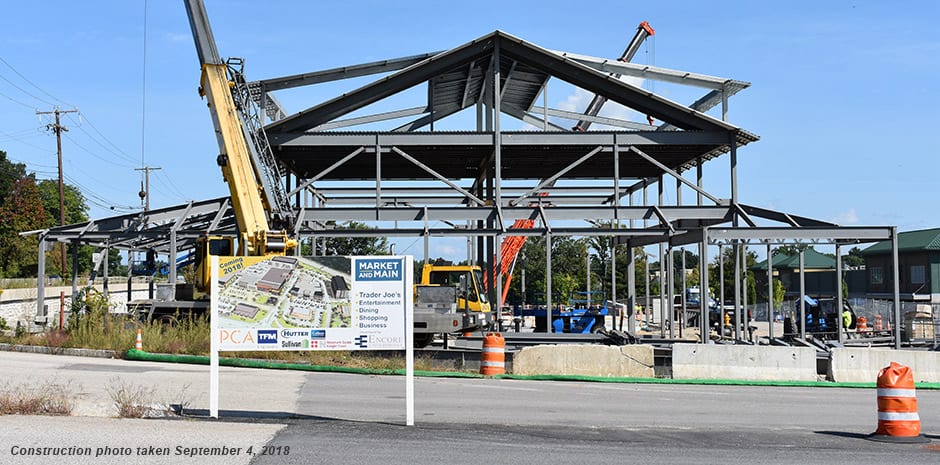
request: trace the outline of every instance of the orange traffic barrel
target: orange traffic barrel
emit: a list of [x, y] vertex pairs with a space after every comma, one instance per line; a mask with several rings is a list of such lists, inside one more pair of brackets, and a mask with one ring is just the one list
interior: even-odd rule
[[483, 345], [480, 363], [480, 374], [485, 375], [505, 374], [505, 341], [503, 337], [500, 333], [487, 333], [483, 339]]
[[856, 330], [859, 332], [864, 332], [868, 330], [867, 325], [867, 321], [866, 317], [861, 316], [857, 318], [856, 326]]
[[883, 368], [879, 373], [877, 385], [878, 425], [876, 431], [869, 436], [870, 439], [887, 442], [930, 442], [927, 438], [921, 435], [921, 427], [917, 407], [914, 379], [910, 367], [892, 361], [890, 366]]
[[875, 318], [873, 327], [874, 331], [882, 331], [883, 329], [883, 319], [882, 315], [878, 314], [874, 316], [876, 317]]

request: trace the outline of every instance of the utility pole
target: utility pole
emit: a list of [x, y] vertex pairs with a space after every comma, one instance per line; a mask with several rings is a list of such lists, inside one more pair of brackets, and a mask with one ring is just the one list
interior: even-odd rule
[[[36, 115], [54, 114], [55, 118], [55, 123], [46, 124], [47, 129], [55, 133], [57, 142], [58, 173], [59, 206], [60, 226], [65, 225], [64, 191], [63, 174], [62, 152], [61, 133], [69, 131], [66, 127], [61, 125], [60, 115], [64, 113], [70, 113], [77, 112], [77, 109], [67, 110], [61, 110], [57, 107], [52, 111], [43, 112], [37, 111]], [[66, 274], [66, 249], [64, 243], [60, 243], [62, 274], [63, 279]]]
[[150, 171], [160, 170], [160, 167], [156, 167], [144, 166], [145, 167], [134, 169], [137, 171], [144, 171], [145, 177], [144, 175], [145, 180], [139, 195], [143, 204], [144, 208], [144, 212], [148, 212], [150, 208], [149, 195], [149, 175]]

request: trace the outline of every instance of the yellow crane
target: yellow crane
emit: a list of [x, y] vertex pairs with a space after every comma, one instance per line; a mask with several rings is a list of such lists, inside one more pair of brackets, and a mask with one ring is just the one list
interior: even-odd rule
[[290, 254], [297, 245], [296, 240], [289, 238], [286, 230], [272, 230], [269, 221], [272, 207], [269, 193], [265, 192], [266, 186], [274, 186], [278, 180], [266, 184], [264, 179], [265, 173], [252, 153], [253, 147], [244, 128], [243, 119], [233, 95], [236, 84], [235, 79], [231, 78], [232, 70], [219, 56], [202, 0], [184, 0], [201, 66], [200, 95], [205, 97], [210, 111], [219, 148], [217, 163], [230, 190], [232, 206], [239, 233], [237, 247], [231, 237], [203, 237], [196, 243], [196, 265], [199, 282], [195, 283], [197, 292], [207, 293], [210, 274], [208, 256], [213, 255], [239, 255], [262, 256]]

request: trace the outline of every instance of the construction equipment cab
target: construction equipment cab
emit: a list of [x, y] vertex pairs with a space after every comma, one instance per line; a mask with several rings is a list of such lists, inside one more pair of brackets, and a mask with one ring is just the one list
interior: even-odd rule
[[483, 285], [483, 275], [479, 266], [471, 265], [454, 265], [450, 262], [439, 260], [432, 264], [424, 264], [419, 285], [426, 285], [452, 286], [457, 288], [457, 310], [478, 315], [482, 326], [488, 326], [492, 321], [491, 305]]

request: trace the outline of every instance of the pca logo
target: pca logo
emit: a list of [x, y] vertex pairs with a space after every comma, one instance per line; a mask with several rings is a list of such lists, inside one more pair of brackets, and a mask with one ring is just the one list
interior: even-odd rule
[[278, 342], [277, 330], [260, 330], [260, 328], [257, 332], [257, 338], [258, 344], [277, 344]]
[[355, 338], [355, 345], [363, 349], [368, 348], [369, 335], [361, 335]]

